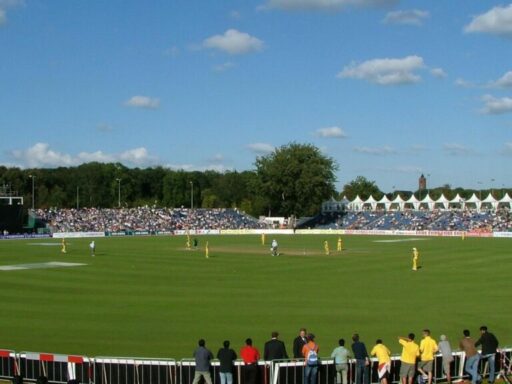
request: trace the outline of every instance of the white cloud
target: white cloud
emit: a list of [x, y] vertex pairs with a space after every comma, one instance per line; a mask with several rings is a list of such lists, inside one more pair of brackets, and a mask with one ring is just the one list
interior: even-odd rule
[[444, 151], [448, 154], [452, 156], [463, 156], [474, 155], [476, 152], [472, 149], [461, 144], [453, 143], [448, 143], [443, 145], [443, 147]]
[[512, 156], [512, 142], [506, 142], [502, 151], [502, 154], [509, 156]]
[[106, 133], [107, 132], [111, 132], [114, 130], [112, 125], [105, 123], [101, 123], [97, 125], [96, 129], [100, 132]]
[[19, 7], [17, 6], [22, 6], [25, 4], [24, 0], [0, 0], [0, 26], [1, 26], [7, 23], [7, 14], [6, 10], [12, 8]]
[[443, 78], [447, 77], [447, 75], [445, 71], [441, 68], [432, 68], [430, 71], [431, 75], [438, 78]]
[[229, 14], [229, 17], [232, 19], [236, 20], [240, 20], [241, 18], [241, 14], [240, 12], [236, 10], [232, 10]]
[[364, 147], [354, 147], [353, 151], [360, 153], [374, 155], [378, 156], [393, 155], [397, 153], [398, 152], [394, 149], [388, 146], [378, 147], [366, 147], [362, 146]]
[[316, 135], [323, 138], [346, 138], [347, 136], [343, 129], [339, 127], [335, 126], [331, 127], [329, 127], [317, 129], [315, 132]]
[[495, 7], [484, 13], [473, 18], [473, 20], [464, 28], [464, 32], [471, 33], [475, 32], [480, 33], [488, 33], [497, 35], [512, 36], [512, 4], [504, 7], [499, 6]]
[[508, 71], [508, 72], [504, 74], [501, 78], [489, 84], [491, 87], [502, 88], [512, 88], [512, 71]]
[[180, 49], [176, 46], [171, 46], [171, 47], [167, 49], [164, 51], [165, 55], [169, 56], [173, 58], [175, 58], [179, 56], [180, 54]]
[[236, 64], [232, 62], [226, 62], [221, 64], [220, 64], [213, 67], [213, 70], [216, 72], [224, 72], [236, 67]]
[[137, 108], [153, 109], [157, 109], [160, 105], [160, 102], [158, 98], [153, 98], [145, 96], [134, 96], [125, 102], [126, 107], [127, 106]]
[[512, 113], [512, 98], [507, 97], [497, 98], [491, 95], [485, 95], [481, 98], [484, 103], [484, 107], [481, 110], [482, 113], [487, 114], [497, 114]]
[[229, 29], [222, 35], [215, 35], [208, 38], [203, 41], [203, 48], [216, 49], [232, 55], [245, 54], [260, 51], [264, 48], [264, 44], [261, 40], [246, 33], [237, 31], [236, 29]]
[[18, 150], [12, 150], [10, 154], [16, 165], [22, 168], [49, 168], [63, 166], [76, 166], [83, 163], [92, 162], [99, 162], [104, 163], [119, 162], [134, 166], [149, 166], [155, 163], [157, 159], [149, 154], [145, 148], [138, 148], [132, 149], [116, 154], [109, 154], [101, 151], [89, 152], [81, 152], [75, 156], [59, 152], [51, 149], [49, 144], [45, 143], [38, 143], [26, 149]]
[[305, 10], [311, 10], [338, 11], [348, 6], [384, 6], [394, 4], [399, 0], [269, 0], [264, 4], [258, 8], [263, 10], [274, 9], [279, 9], [288, 11]]
[[419, 26], [423, 25], [424, 20], [430, 17], [430, 13], [428, 11], [424, 11], [415, 9], [413, 10], [404, 10], [394, 11], [388, 12], [383, 20], [384, 24], [398, 24], [414, 26]]
[[404, 58], [394, 59], [388, 58], [368, 60], [359, 64], [353, 63], [343, 69], [337, 76], [339, 78], [351, 78], [365, 80], [372, 83], [380, 85], [390, 85], [409, 84], [419, 82], [422, 78], [414, 72], [421, 69], [425, 66], [422, 57], [416, 56], [408, 56]]
[[459, 78], [455, 80], [454, 84], [459, 87], [468, 88], [472, 88], [476, 86], [476, 84], [470, 81], [460, 78]]
[[252, 143], [247, 146], [252, 152], [253, 152], [259, 155], [265, 155], [271, 153], [276, 149], [273, 145], [266, 143]]

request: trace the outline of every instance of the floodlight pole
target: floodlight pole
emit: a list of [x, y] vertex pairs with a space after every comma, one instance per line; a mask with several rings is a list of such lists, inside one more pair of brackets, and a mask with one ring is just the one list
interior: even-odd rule
[[191, 209], [193, 210], [194, 205], [193, 202], [193, 183], [192, 181], [188, 182], [190, 183], [191, 189]]
[[79, 186], [77, 186], [76, 189], [76, 208], [78, 211], [79, 207]]
[[121, 206], [121, 179], [119, 178], [116, 179], [118, 183], [118, 208], [122, 207]]
[[32, 180], [32, 211], [34, 211], [35, 205], [35, 180], [36, 176], [34, 175], [29, 175], [29, 179], [30, 177]]

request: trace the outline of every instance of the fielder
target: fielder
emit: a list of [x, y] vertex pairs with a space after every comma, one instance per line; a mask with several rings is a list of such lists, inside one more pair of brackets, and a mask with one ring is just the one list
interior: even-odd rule
[[276, 240], [277, 239], [273, 239], [271, 244], [271, 248], [270, 248], [272, 256], [277, 256], [279, 255], [278, 250], [278, 244]]
[[95, 257], [95, 242], [93, 239], [89, 245], [90, 250], [91, 254], [91, 256]]
[[328, 241], [326, 241], [328, 240], [324, 241], [323, 246], [324, 244], [324, 249], [325, 255], [330, 255], [330, 251]]
[[412, 262], [412, 270], [415, 271], [417, 270], [419, 257], [419, 253], [417, 249], [418, 248], [412, 248], [413, 257]]

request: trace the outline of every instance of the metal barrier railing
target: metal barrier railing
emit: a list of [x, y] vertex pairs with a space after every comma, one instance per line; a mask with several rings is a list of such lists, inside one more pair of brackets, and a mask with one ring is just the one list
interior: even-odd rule
[[[47, 379], [49, 383], [61, 384], [67, 383], [112, 384], [192, 384], [195, 371], [195, 363], [193, 359], [184, 359], [179, 362], [173, 359], [165, 359], [102, 357], [90, 358], [77, 355], [63, 355], [47, 353], [29, 352], [16, 353], [15, 351], [0, 349], [0, 379], [12, 379], [17, 375], [30, 382]], [[289, 360], [259, 361], [257, 367], [257, 384], [302, 384], [304, 373], [304, 360]], [[336, 384], [336, 373], [333, 359], [320, 359], [317, 380], [318, 384]], [[454, 360], [451, 365], [451, 376], [453, 381], [468, 377], [464, 370], [465, 356], [464, 352], [453, 352]], [[512, 348], [504, 348], [500, 350], [506, 355], [509, 365], [505, 366], [502, 358], [495, 358], [495, 373], [511, 373], [511, 362]], [[238, 360], [234, 363], [233, 384], [245, 384], [245, 376], [247, 368], [242, 361]], [[441, 382], [445, 381], [442, 363], [442, 357], [439, 355], [435, 357], [433, 369], [433, 382]], [[392, 356], [390, 384], [399, 383], [400, 360], [399, 356]], [[212, 363], [211, 374], [213, 384], [220, 384], [219, 371], [219, 362], [215, 359]], [[370, 383], [378, 383], [377, 360], [372, 358], [370, 369]], [[350, 360], [348, 368], [348, 384], [355, 384], [355, 360]], [[480, 372], [486, 375], [488, 361], [483, 360], [480, 363]]]
[[161, 384], [177, 384], [178, 363], [173, 359], [126, 358], [104, 357], [94, 358], [92, 382], [96, 384], [152, 384], [156, 383]]
[[19, 367], [17, 359], [17, 356], [15, 352], [11, 350], [0, 350], [0, 379], [10, 379], [16, 375], [19, 375]]
[[89, 358], [76, 355], [64, 355], [48, 353], [30, 352], [23, 352], [18, 355], [20, 375], [27, 380], [36, 381], [41, 377], [46, 377], [49, 382], [58, 383], [66, 383], [73, 380], [84, 383], [90, 382], [91, 362]]

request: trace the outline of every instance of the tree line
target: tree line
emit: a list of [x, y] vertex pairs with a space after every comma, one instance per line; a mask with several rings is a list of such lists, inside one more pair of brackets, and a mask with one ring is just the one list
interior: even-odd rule
[[[35, 208], [92, 208], [135, 207], [139, 206], [213, 208], [237, 208], [254, 216], [314, 216], [319, 212], [322, 202], [334, 198], [339, 200], [344, 197], [352, 201], [358, 194], [363, 200], [372, 195], [379, 200], [384, 194], [374, 182], [360, 176], [346, 184], [341, 192], [335, 190], [337, 163], [311, 144], [299, 144], [294, 142], [275, 149], [272, 153], [256, 158], [255, 169], [239, 172], [196, 171], [174, 170], [159, 166], [146, 168], [129, 168], [120, 163], [104, 163], [92, 162], [73, 167], [61, 167], [50, 169], [28, 169], [0, 166], [0, 195], [23, 196], [25, 207], [31, 208], [33, 203]], [[448, 185], [428, 190], [406, 191], [395, 191], [386, 195], [392, 200], [398, 192], [406, 199], [413, 193], [420, 199], [428, 193], [435, 199], [443, 193], [449, 200], [458, 193], [464, 198], [469, 198], [474, 193], [486, 197], [490, 190], [477, 191], [459, 188], [453, 189]], [[503, 189], [493, 191], [494, 197], [501, 198], [507, 190]]]

